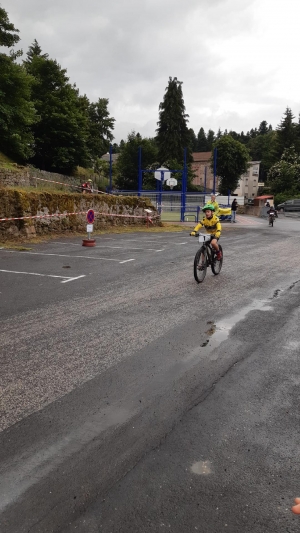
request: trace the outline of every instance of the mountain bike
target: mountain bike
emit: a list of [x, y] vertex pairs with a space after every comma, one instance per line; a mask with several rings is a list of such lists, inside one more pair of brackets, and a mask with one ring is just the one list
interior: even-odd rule
[[273, 224], [275, 220], [275, 215], [276, 217], [275, 213], [270, 213], [269, 216], [269, 226], [272, 226], [273, 228]]
[[195, 280], [199, 283], [203, 282], [206, 275], [208, 265], [211, 266], [211, 269], [214, 275], [218, 275], [221, 270], [223, 262], [223, 252], [222, 247], [219, 243], [219, 249], [222, 254], [222, 258], [219, 260], [216, 259], [216, 254], [210, 243], [211, 243], [212, 236], [208, 234], [196, 234], [197, 237], [199, 237], [199, 241], [202, 245], [200, 249], [196, 253], [194, 261], [194, 276]]

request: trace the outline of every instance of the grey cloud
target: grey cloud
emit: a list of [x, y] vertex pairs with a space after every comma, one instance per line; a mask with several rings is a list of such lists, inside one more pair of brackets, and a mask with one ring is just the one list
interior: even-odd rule
[[[248, 58], [247, 44], [253, 40], [253, 51], [255, 47], [258, 2], [254, 0], [243, 2], [239, 0], [128, 0], [116, 0], [112, 2], [105, 0], [25, 0], [10, 0], [2, 6], [8, 11], [10, 19], [20, 31], [21, 45], [25, 52], [36, 37], [44, 51], [66, 68], [71, 82], [76, 82], [78, 88], [92, 100], [102, 97], [110, 98], [109, 110], [116, 119], [115, 134], [117, 142], [133, 129], [146, 136], [154, 136], [158, 116], [158, 106], [162, 100], [169, 76], [177, 76], [183, 83], [183, 91], [187, 112], [190, 116], [189, 126], [194, 128], [197, 133], [200, 128], [247, 130], [258, 125], [263, 118], [277, 124], [286, 105], [279, 111], [280, 101], [268, 99], [268, 91], [276, 81], [277, 73], [269, 70], [267, 64], [268, 77], [258, 79], [254, 72], [243, 66], [243, 57]], [[226, 44], [229, 53], [237, 53], [233, 43], [236, 36], [241, 38], [238, 52], [240, 57], [236, 64], [226, 70], [223, 48]], [[222, 102], [231, 100], [245, 106], [245, 112], [224, 108]], [[247, 108], [257, 104], [257, 113], [247, 113]], [[262, 4], [270, 0], [259, 0]]]

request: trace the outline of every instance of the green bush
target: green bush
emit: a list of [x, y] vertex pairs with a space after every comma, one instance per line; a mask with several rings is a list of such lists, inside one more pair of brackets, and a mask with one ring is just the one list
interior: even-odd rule
[[300, 198], [300, 196], [299, 191], [296, 192], [292, 190], [293, 191], [286, 191], [274, 195], [274, 202], [275, 206], [276, 206], [290, 199]]

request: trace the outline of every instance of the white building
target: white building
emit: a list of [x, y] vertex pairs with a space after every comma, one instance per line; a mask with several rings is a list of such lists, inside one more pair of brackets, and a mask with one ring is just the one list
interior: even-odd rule
[[258, 187], [263, 185], [263, 183], [258, 183], [259, 175], [260, 161], [251, 161], [249, 164], [248, 171], [240, 177], [238, 188], [233, 192], [240, 197], [244, 197], [245, 199], [257, 197], [258, 193]]

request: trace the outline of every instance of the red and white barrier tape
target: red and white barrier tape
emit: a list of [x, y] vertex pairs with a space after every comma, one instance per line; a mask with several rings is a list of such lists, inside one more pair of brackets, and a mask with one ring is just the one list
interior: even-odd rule
[[[66, 217], [74, 215], [86, 215], [86, 211], [83, 212], [63, 213], [52, 214], [48, 214], [32, 216], [16, 217], [6, 218], [2, 218], [1, 217], [0, 222], [18, 220], [32, 219], [36, 219], [54, 217]], [[158, 218], [158, 216], [157, 215], [150, 217], [143, 215], [137, 216], [139, 215], [123, 215], [104, 213], [99, 212], [95, 212], [95, 215], [107, 216], [114, 217], [137, 218], [143, 219], [147, 220], [147, 217], [150, 221], [153, 218]]]
[[[51, 180], [48, 180], [34, 176], [30, 176], [31, 178], [49, 183], [53, 183], [68, 187], [74, 187], [77, 189], [78, 189], [82, 190], [82, 186], [78, 186], [70, 184], [59, 182]], [[102, 191], [91, 189], [91, 192], [96, 192], [102, 194], [108, 194]], [[86, 189], [84, 190], [88, 190], [90, 189]]]

